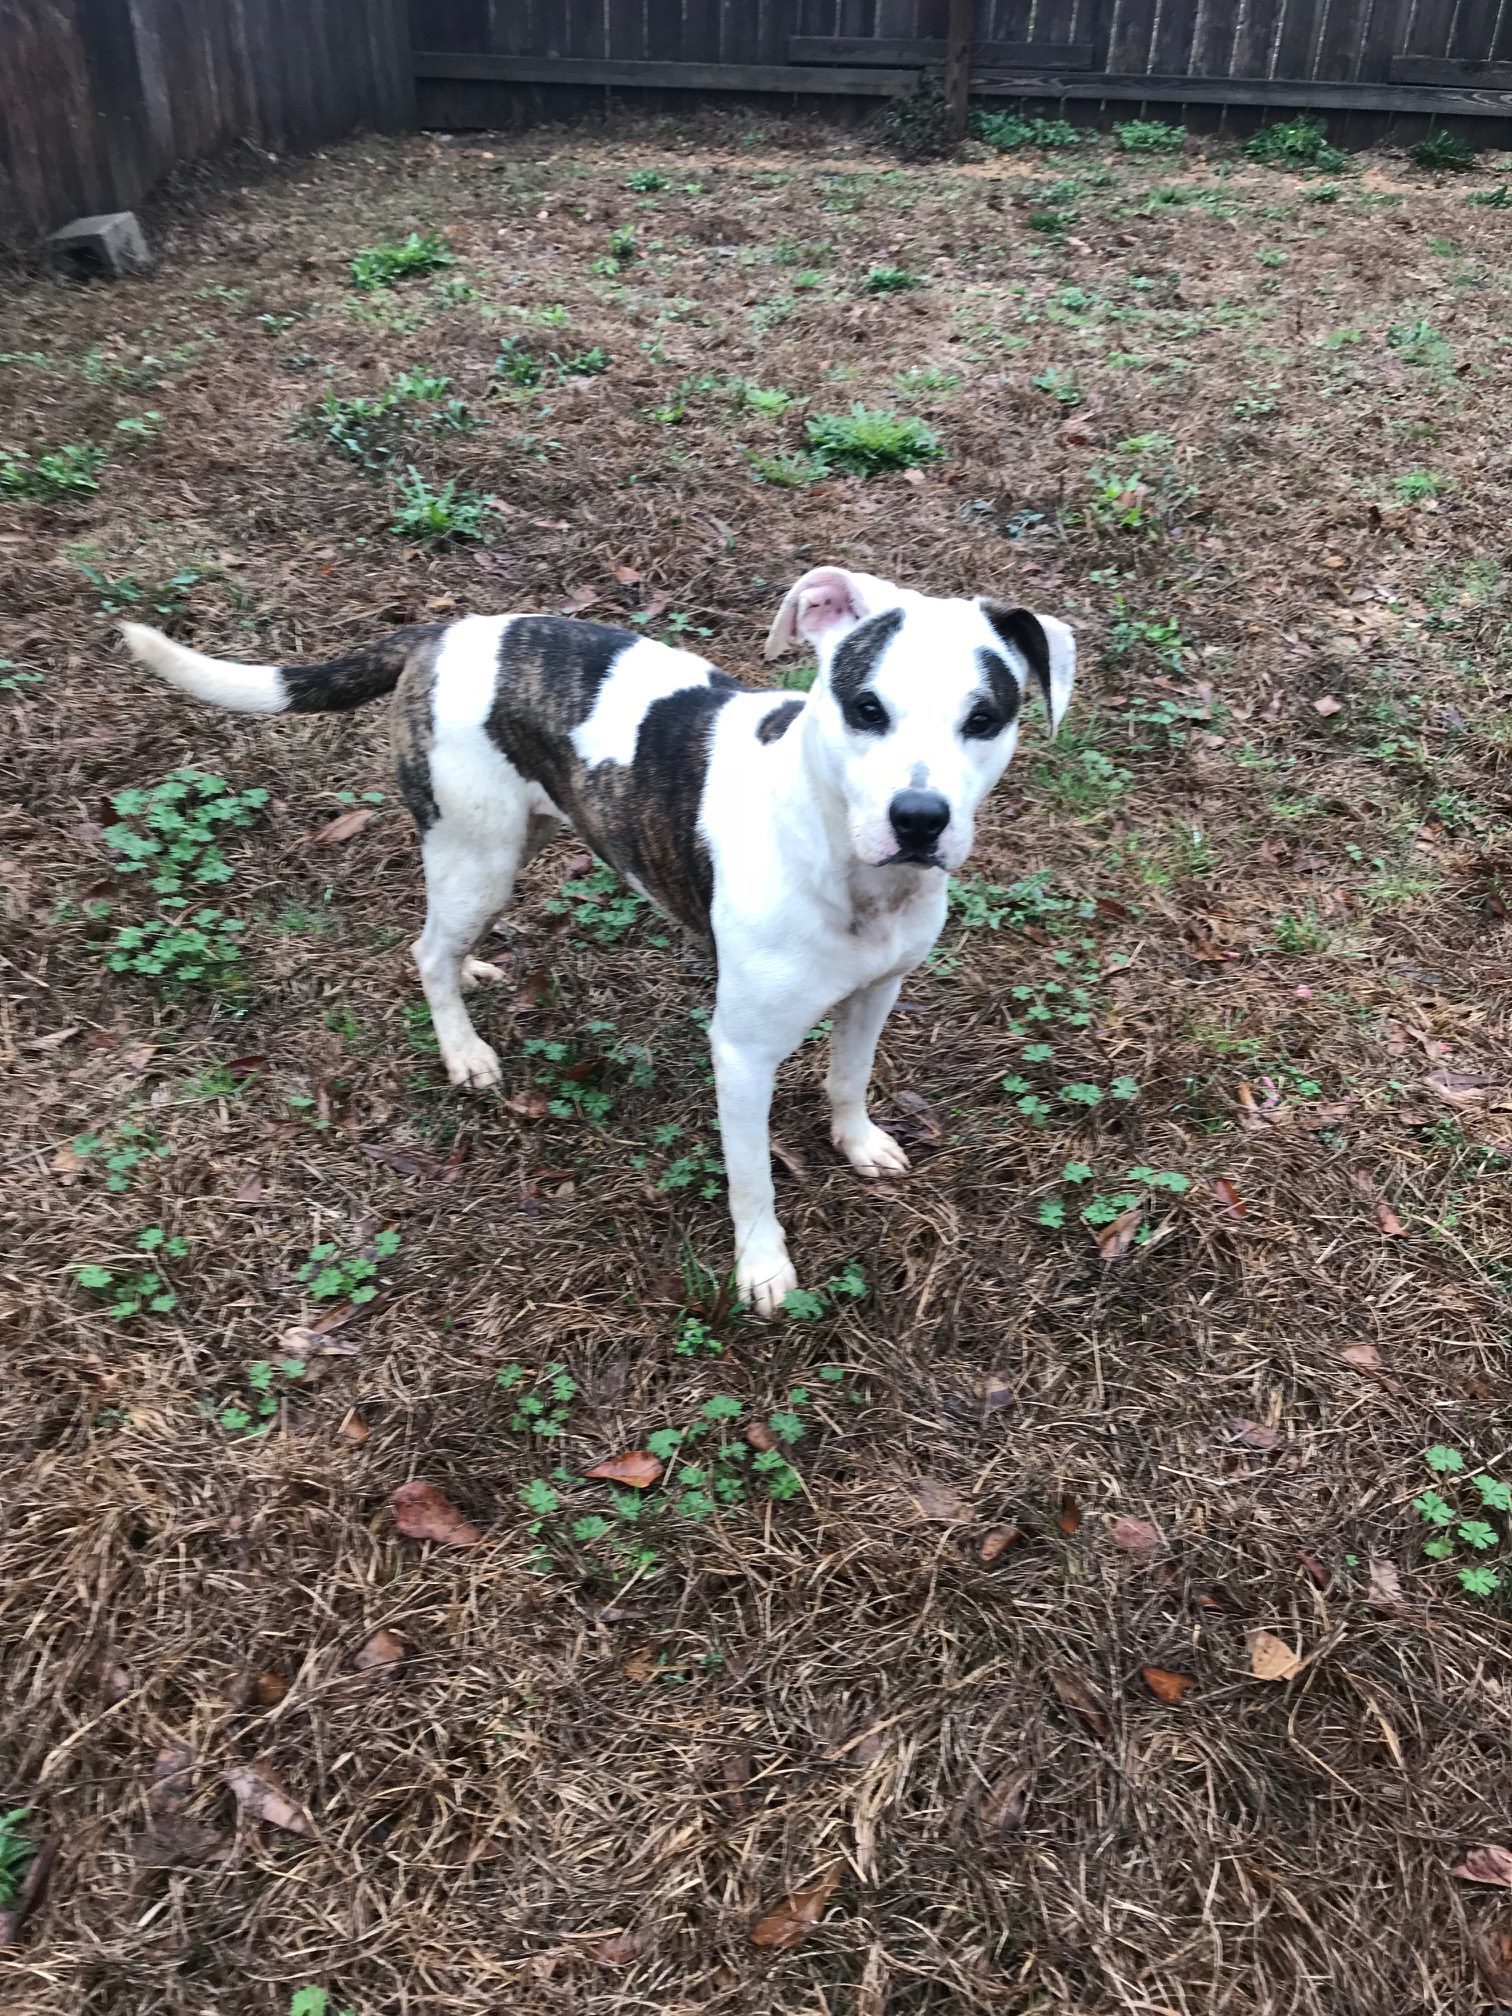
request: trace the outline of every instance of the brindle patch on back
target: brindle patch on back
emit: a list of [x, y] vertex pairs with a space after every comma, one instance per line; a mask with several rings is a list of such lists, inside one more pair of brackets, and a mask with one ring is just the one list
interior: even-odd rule
[[712, 729], [720, 709], [742, 688], [722, 674], [654, 700], [640, 721], [633, 762], [585, 765], [572, 745], [572, 733], [588, 718], [619, 658], [641, 639], [609, 626], [556, 617], [521, 617], [508, 624], [501, 641], [495, 701], [487, 722], [488, 732], [512, 764], [543, 789], [588, 845], [622, 875], [638, 883], [664, 911], [700, 938], [708, 938], [713, 866], [697, 830]]
[[290, 711], [347, 711], [392, 691], [412, 658], [429, 647], [433, 649], [447, 626], [434, 623], [407, 626], [339, 660], [281, 668]]
[[790, 699], [779, 704], [774, 710], [763, 717], [756, 729], [757, 740], [763, 744], [769, 744], [781, 738], [802, 711], [805, 703], [797, 699]]
[[433, 708], [437, 661], [440, 655], [443, 627], [434, 625], [436, 634], [412, 650], [398, 683], [390, 719], [392, 746], [399, 791], [422, 839], [439, 816], [431, 779], [430, 759], [434, 738]]

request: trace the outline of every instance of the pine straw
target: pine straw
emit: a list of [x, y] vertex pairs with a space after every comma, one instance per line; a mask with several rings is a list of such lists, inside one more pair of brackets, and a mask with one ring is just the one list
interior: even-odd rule
[[[1449, 1879], [1465, 1844], [1505, 1837], [1507, 1615], [1421, 1562], [1412, 1498], [1434, 1439], [1493, 1464], [1505, 1450], [1506, 1219], [1507, 1102], [1505, 593], [1506, 289], [1502, 217], [1381, 159], [1324, 206], [1284, 176], [1116, 158], [1060, 245], [1027, 227], [1060, 163], [900, 170], [807, 132], [765, 153], [644, 127], [618, 135], [356, 145], [158, 217], [159, 273], [110, 291], [29, 278], [9, 295], [7, 344], [63, 361], [170, 358], [159, 389], [0, 367], [0, 443], [104, 439], [123, 414], [160, 409], [164, 433], [108, 464], [97, 499], [0, 511], [0, 648], [48, 678], [4, 705], [7, 1088], [3, 1796], [62, 1844], [50, 1891], [9, 1962], [8, 2011], [279, 2013], [305, 1981], [359, 2012], [1203, 2012], [1451, 2011], [1477, 2007], [1472, 1940], [1506, 1930], [1496, 1898]], [[382, 718], [253, 725], [191, 709], [121, 666], [70, 544], [110, 575], [201, 567], [184, 632], [211, 649], [310, 656], [447, 608], [556, 607], [587, 583], [611, 617], [665, 593], [727, 668], [752, 676], [776, 595], [805, 564], [835, 558], [946, 591], [1006, 590], [1079, 624], [1085, 676], [1065, 751], [1031, 740], [985, 819], [978, 869], [1103, 903], [1069, 932], [951, 929], [946, 967], [915, 978], [886, 1038], [878, 1110], [911, 1137], [915, 1177], [873, 1194], [834, 1166], [806, 1048], [779, 1093], [782, 1210], [809, 1282], [859, 1260], [869, 1294], [815, 1323], [743, 1327], [684, 1288], [686, 1253], [724, 1264], [722, 1204], [658, 1188], [657, 1124], [713, 1145], [697, 968], [644, 931], [602, 948], [544, 910], [572, 850], [541, 860], [499, 940], [511, 980], [479, 1007], [522, 1090], [525, 1036], [578, 1040], [595, 1018], [654, 1052], [654, 1088], [616, 1075], [602, 1127], [455, 1103], [412, 1033], [418, 868], [396, 809], [329, 851], [308, 841], [348, 791], [386, 787]], [[108, 876], [104, 799], [188, 759], [273, 792], [270, 816], [229, 845], [252, 985], [241, 1005], [165, 1004], [108, 976], [79, 902]], [[655, 1575], [531, 1571], [524, 1484], [634, 1446], [723, 1391], [764, 1415], [798, 1383], [812, 1391], [797, 1500], [670, 1528]], [[414, 454], [505, 503], [488, 548], [410, 550], [387, 535], [386, 489], [291, 430], [326, 386], [349, 396], [423, 363], [491, 422]], [[760, 422], [707, 393], [672, 427], [645, 412], [700, 373], [738, 373], [827, 409], [892, 398], [940, 427], [949, 458], [925, 480], [756, 485], [742, 448], [802, 444], [802, 411]], [[213, 1416], [307, 1306], [292, 1271], [322, 1236], [352, 1251], [384, 1224], [403, 1234], [389, 1288], [291, 1394], [266, 1441], [228, 1438]], [[1020, 1065], [1010, 992], [1084, 937], [1101, 971], [1096, 1027], [1069, 1037], [1067, 1075], [1139, 1080], [1134, 1106], [1031, 1127], [998, 1084]], [[409, 286], [386, 298], [424, 319], [396, 333], [350, 319], [345, 259], [409, 228], [446, 228], [492, 319]], [[1106, 1265], [1085, 1228], [1035, 1222], [1073, 1156], [1110, 1182], [1137, 1160], [1196, 1179], [1155, 1213], [1160, 1238]], [[157, 1222], [189, 1241], [179, 1313], [115, 1327], [71, 1279]], [[1158, 432], [1191, 499], [1149, 539], [1075, 520], [1119, 440]], [[1115, 584], [1135, 614], [1174, 615], [1189, 647], [1175, 689], [1209, 681], [1220, 711], [1180, 746], [1124, 717], [1160, 695], [1156, 660], [1112, 649]], [[607, 348], [608, 375], [511, 405], [487, 393], [500, 334]], [[172, 1149], [121, 1196], [53, 1161], [72, 1137], [136, 1116]], [[498, 1368], [564, 1363], [580, 1386], [560, 1451], [511, 1434]], [[422, 1475], [486, 1531], [472, 1552], [398, 1538], [389, 1494]], [[310, 1840], [235, 1816], [227, 1771], [265, 1765], [312, 1817]], [[749, 1943], [755, 1920], [839, 1867], [825, 1922], [785, 1955]], [[1162, 316], [1104, 328], [1101, 349], [1045, 309], [1066, 285]], [[153, 1757], [172, 1742], [193, 1752], [189, 1804], [148, 1836]], [[1251, 1678], [1245, 1636], [1264, 1627], [1314, 1659], [1287, 1684]], [[588, 271], [619, 223], [663, 244], [611, 285]], [[1038, 373], [1075, 374], [1091, 439], [1068, 442]], [[1453, 347], [1447, 366], [1413, 362], [1386, 331], [1425, 318]], [[873, 263], [912, 266], [930, 285], [874, 302], [851, 285]], [[1395, 477], [1420, 464], [1446, 479], [1437, 511], [1394, 502]], [[723, 1361], [672, 1352], [690, 1306], [726, 1340]], [[919, 362], [961, 370], [960, 388], [898, 395], [892, 374]], [[463, 1144], [455, 1181], [373, 1160], [373, 1145], [444, 1159]], [[1089, 803], [1085, 748], [1126, 766], [1128, 788]], [[1184, 1707], [1162, 1706], [1138, 1676], [1147, 1663], [1194, 1678]], [[821, 277], [785, 319], [754, 319], [809, 264]], [[380, 1627], [410, 1648], [398, 1666], [352, 1670]], [[1371, 1607], [1371, 1562], [1400, 1569], [1404, 1607]], [[1119, 1515], [1159, 1529], [1150, 1559], [1112, 1544]], [[1148, 211], [1156, 182], [1236, 204]], [[633, 163], [671, 178], [646, 211], [622, 187]], [[1425, 1082], [1433, 1069], [1485, 1079], [1458, 1107]], [[1009, 1524], [1025, 1537], [983, 1566], [983, 1536]], [[510, 318], [561, 301], [570, 332]]]

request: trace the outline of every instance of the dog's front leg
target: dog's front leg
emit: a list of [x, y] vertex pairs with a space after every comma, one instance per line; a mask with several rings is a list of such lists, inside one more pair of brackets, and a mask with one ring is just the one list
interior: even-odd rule
[[786, 1297], [798, 1284], [776, 1214], [769, 1139], [769, 1117], [777, 1066], [787, 1051], [762, 1038], [748, 1025], [732, 1031], [728, 1018], [716, 1012], [710, 1033], [723, 1151], [736, 1246], [738, 1294], [762, 1316], [776, 1315]]
[[873, 1179], [909, 1169], [907, 1157], [894, 1139], [870, 1120], [866, 1108], [866, 1095], [881, 1030], [897, 998], [902, 981], [895, 976], [859, 990], [845, 999], [834, 1011], [826, 1092], [831, 1108], [831, 1140], [861, 1175]]

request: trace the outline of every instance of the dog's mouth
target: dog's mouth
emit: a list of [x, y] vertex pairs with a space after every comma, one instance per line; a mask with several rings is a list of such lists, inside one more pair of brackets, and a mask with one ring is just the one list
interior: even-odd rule
[[879, 865], [907, 865], [943, 869], [945, 864], [937, 850], [917, 850], [901, 849]]

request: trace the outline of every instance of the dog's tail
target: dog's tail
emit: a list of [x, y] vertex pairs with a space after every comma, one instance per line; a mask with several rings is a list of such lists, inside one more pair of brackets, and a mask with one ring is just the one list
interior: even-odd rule
[[408, 626], [341, 659], [303, 666], [253, 665], [213, 659], [172, 640], [151, 627], [127, 622], [118, 626], [133, 656], [167, 681], [209, 703], [238, 712], [260, 713], [345, 711], [390, 693], [413, 656], [434, 642], [445, 626], [433, 623]]

